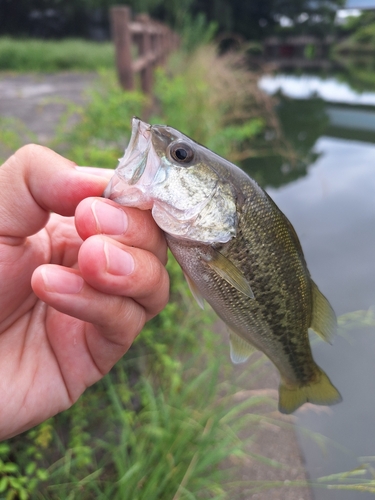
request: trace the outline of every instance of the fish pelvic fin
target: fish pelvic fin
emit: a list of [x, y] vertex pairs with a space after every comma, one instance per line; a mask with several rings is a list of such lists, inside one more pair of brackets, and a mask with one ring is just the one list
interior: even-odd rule
[[187, 282], [190, 290], [197, 303], [201, 309], [204, 309], [204, 298], [191, 278], [184, 272], [184, 275]]
[[325, 341], [332, 344], [333, 338], [337, 330], [337, 321], [336, 316], [329, 302], [319, 290], [316, 284], [312, 281], [312, 297], [313, 302], [312, 313], [312, 320], [310, 328]]
[[279, 410], [281, 413], [288, 414], [292, 413], [305, 403], [309, 402], [313, 404], [328, 406], [340, 403], [343, 399], [338, 391], [333, 385], [327, 375], [317, 366], [318, 373], [316, 379], [312, 382], [306, 385], [293, 387], [287, 384], [282, 380], [279, 387]]
[[243, 363], [256, 351], [256, 348], [251, 344], [243, 339], [233, 331], [230, 331], [229, 337], [230, 339], [230, 354], [231, 360], [234, 364], [238, 364]]

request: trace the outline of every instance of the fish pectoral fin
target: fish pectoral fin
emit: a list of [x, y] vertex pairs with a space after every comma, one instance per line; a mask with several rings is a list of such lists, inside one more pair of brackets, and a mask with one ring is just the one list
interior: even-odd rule
[[188, 284], [190, 290], [193, 296], [201, 309], [204, 309], [204, 299], [202, 295], [193, 281], [185, 272], [184, 274], [185, 278]]
[[279, 387], [279, 410], [281, 413], [290, 414], [296, 410], [305, 403], [309, 402], [318, 405], [333, 405], [341, 402], [342, 398], [339, 392], [333, 385], [326, 374], [316, 365], [317, 373], [316, 380], [302, 386], [297, 385], [293, 387], [287, 384], [282, 380]]
[[207, 263], [211, 269], [217, 273], [217, 274], [243, 294], [253, 299], [255, 298], [252, 290], [250, 284], [243, 274], [229, 259], [224, 256], [219, 252], [213, 249], [214, 255], [213, 260], [207, 260]]
[[312, 310], [312, 320], [310, 328], [325, 341], [331, 344], [334, 336], [337, 330], [337, 321], [336, 316], [329, 302], [319, 290], [316, 284], [312, 281], [312, 299], [313, 303]]
[[230, 331], [230, 355], [231, 359], [234, 364], [239, 364], [244, 362], [257, 350], [254, 346], [232, 331]]

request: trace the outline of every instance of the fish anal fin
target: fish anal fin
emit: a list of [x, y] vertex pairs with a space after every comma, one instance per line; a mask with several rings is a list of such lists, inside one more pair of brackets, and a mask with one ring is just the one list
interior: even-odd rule
[[332, 344], [333, 338], [337, 330], [337, 321], [336, 316], [329, 302], [319, 290], [316, 284], [312, 281], [312, 298], [313, 302], [312, 311], [312, 320], [310, 328], [325, 341]]
[[230, 341], [230, 355], [231, 359], [234, 364], [239, 364], [244, 362], [257, 350], [254, 346], [232, 331], [231, 330], [229, 335]]
[[194, 282], [185, 272], [184, 274], [185, 278], [188, 284], [190, 290], [193, 296], [201, 309], [204, 309], [204, 299]]
[[296, 410], [305, 403], [309, 402], [318, 405], [330, 406], [341, 402], [342, 398], [338, 390], [334, 387], [326, 374], [318, 367], [316, 367], [318, 371], [316, 379], [309, 384], [294, 387], [287, 384], [282, 380], [279, 387], [279, 410], [281, 413], [290, 414]]
[[254, 298], [254, 294], [252, 290], [249, 282], [242, 273], [229, 259], [224, 256], [219, 252], [213, 249], [214, 257], [210, 260], [206, 261], [210, 268], [214, 271], [226, 281], [234, 287], [239, 291], [250, 298]]

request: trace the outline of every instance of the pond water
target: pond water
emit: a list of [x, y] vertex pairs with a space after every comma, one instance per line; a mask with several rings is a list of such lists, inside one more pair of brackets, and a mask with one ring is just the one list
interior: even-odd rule
[[[311, 274], [321, 290], [329, 299], [338, 316], [358, 311], [367, 311], [375, 317], [375, 106], [375, 93], [369, 92], [359, 94], [348, 85], [331, 78], [323, 80], [317, 76], [267, 76], [259, 84], [268, 93], [278, 93], [278, 110], [284, 134], [298, 154], [299, 161], [290, 164], [277, 155], [247, 163], [248, 172], [259, 180], [295, 227], [300, 238]], [[341, 328], [332, 346], [321, 341], [314, 342], [313, 348], [315, 360], [324, 369], [343, 395], [343, 402], [330, 408], [308, 407], [297, 411], [299, 439], [309, 475], [311, 479], [353, 469], [370, 460], [362, 457], [375, 457], [375, 325], [364, 327], [361, 321], [354, 320], [345, 328]], [[314, 488], [315, 500], [366, 500], [375, 498], [370, 493]], [[317, 443], [314, 432], [327, 437], [324, 451]]]

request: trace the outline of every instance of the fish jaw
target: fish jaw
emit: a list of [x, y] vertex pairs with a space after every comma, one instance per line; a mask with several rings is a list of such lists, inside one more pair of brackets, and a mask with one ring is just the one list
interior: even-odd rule
[[[120, 159], [114, 175], [104, 192], [104, 196], [122, 205], [146, 210], [151, 209], [154, 220], [163, 231], [176, 237], [205, 244], [226, 243], [235, 236], [237, 223], [236, 214], [236, 207], [231, 188], [227, 185], [222, 186], [216, 173], [202, 179], [193, 167], [188, 168], [175, 165], [167, 156], [166, 151], [170, 142], [182, 140], [184, 136], [170, 127], [152, 126], [133, 117], [132, 126], [132, 135], [124, 156]], [[196, 183], [203, 184], [203, 189], [196, 189]], [[195, 145], [191, 140], [185, 137], [185, 139]]]
[[156, 176], [160, 169], [161, 163], [160, 158], [155, 152], [152, 146], [151, 126], [137, 118], [132, 118], [132, 135], [128, 147], [126, 148], [124, 156], [120, 159], [114, 175], [105, 190], [103, 196], [125, 206], [136, 207], [144, 210], [151, 209], [153, 205], [153, 201], [150, 195], [150, 190]]

